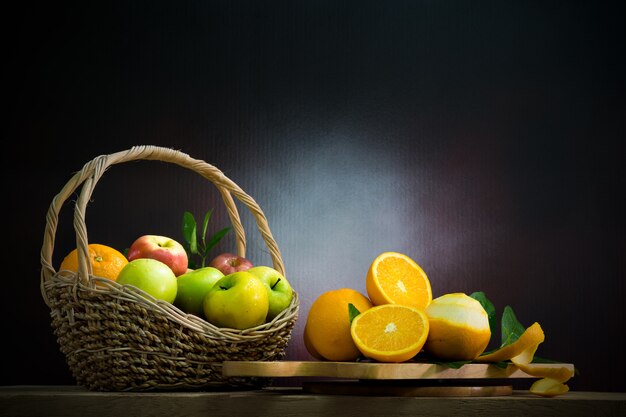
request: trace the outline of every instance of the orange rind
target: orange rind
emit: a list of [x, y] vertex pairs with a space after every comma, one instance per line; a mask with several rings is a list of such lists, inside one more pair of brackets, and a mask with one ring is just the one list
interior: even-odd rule
[[520, 362], [526, 361], [529, 357], [528, 363], [530, 362], [539, 344], [543, 342], [545, 338], [544, 333], [539, 323], [535, 322], [525, 330], [518, 340], [491, 353], [481, 355], [475, 359], [478, 362], [497, 362], [509, 360], [516, 357], [520, 357]]
[[489, 354], [482, 355], [475, 361], [484, 362], [497, 362], [509, 360], [526, 374], [540, 378], [533, 383], [529, 391], [534, 394], [546, 397], [552, 397], [563, 394], [569, 391], [569, 387], [565, 384], [574, 374], [574, 370], [572, 366], [557, 364], [531, 363], [539, 345], [546, 339], [540, 324], [536, 322], [525, 330], [518, 340]]

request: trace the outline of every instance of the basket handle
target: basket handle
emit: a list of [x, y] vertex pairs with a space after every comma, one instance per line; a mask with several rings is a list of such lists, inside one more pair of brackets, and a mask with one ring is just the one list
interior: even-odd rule
[[149, 145], [133, 146], [130, 150], [99, 156], [87, 163], [73, 176], [53, 199], [46, 216], [46, 224], [41, 252], [41, 288], [45, 298], [44, 283], [52, 278], [56, 272], [52, 264], [52, 259], [59, 212], [65, 201], [82, 183], [82, 189], [75, 205], [73, 225], [76, 233], [76, 241], [78, 252], [78, 277], [81, 283], [86, 285], [92, 272], [91, 265], [88, 261], [88, 243], [85, 216], [87, 204], [99, 179], [110, 166], [121, 163], [140, 160], [153, 160], [172, 163], [191, 170], [201, 175], [216, 186], [223, 198], [236, 235], [237, 253], [241, 256], [245, 256], [246, 244], [244, 231], [234, 199], [233, 195], [248, 208], [254, 217], [258, 228], [269, 251], [275, 269], [284, 275], [284, 266], [280, 251], [270, 231], [266, 217], [254, 199], [245, 193], [238, 185], [228, 178], [217, 168], [201, 160], [195, 159], [184, 153], [173, 149]]

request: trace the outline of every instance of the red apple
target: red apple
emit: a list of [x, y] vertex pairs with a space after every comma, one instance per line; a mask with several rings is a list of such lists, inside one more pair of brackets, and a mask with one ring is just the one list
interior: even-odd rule
[[221, 271], [224, 275], [228, 275], [232, 273], [242, 271], [246, 271], [254, 266], [253, 265], [252, 262], [246, 258], [230, 253], [222, 253], [214, 258], [209, 264], [209, 266], [216, 268]]
[[184, 247], [177, 241], [169, 237], [156, 235], [143, 235], [135, 240], [130, 246], [127, 258], [130, 261], [141, 258], [148, 258], [158, 260], [167, 265], [174, 273], [176, 277], [180, 276], [186, 272], [188, 268], [188, 257]]

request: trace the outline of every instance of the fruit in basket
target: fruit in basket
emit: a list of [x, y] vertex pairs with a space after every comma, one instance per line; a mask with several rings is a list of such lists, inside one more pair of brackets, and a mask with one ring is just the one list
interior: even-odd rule
[[256, 266], [246, 270], [261, 279], [268, 293], [269, 307], [266, 321], [271, 321], [290, 305], [293, 297], [293, 290], [289, 282], [282, 274], [272, 267], [264, 266]]
[[432, 301], [432, 294], [430, 282], [425, 272], [415, 261], [405, 254], [394, 252], [384, 252], [377, 256], [370, 266], [366, 278], [366, 289], [369, 297], [375, 306], [390, 303], [409, 305], [423, 310]]
[[[100, 277], [116, 280], [120, 271], [128, 263], [128, 259], [120, 252], [114, 248], [103, 244], [93, 243], [88, 245], [88, 255], [92, 270], [93, 275]], [[64, 258], [60, 266], [60, 270], [68, 270], [74, 272], [78, 272], [78, 250], [74, 249]]]
[[231, 274], [235, 272], [246, 271], [254, 266], [252, 262], [246, 258], [232, 253], [221, 253], [212, 259], [209, 265], [218, 269], [225, 275]]
[[353, 320], [351, 326], [351, 336], [360, 352], [367, 357], [382, 362], [392, 362], [397, 363], [407, 361], [417, 355], [422, 349], [427, 339], [429, 331], [429, 319], [423, 311], [414, 307], [398, 304], [385, 304], [373, 307], [357, 315]]
[[188, 256], [186, 251], [182, 244], [175, 240], [166, 236], [154, 235], [143, 235], [136, 239], [131, 245], [128, 252], [128, 261], [143, 258], [149, 258], [161, 261], [167, 265], [174, 272], [175, 276], [179, 276], [187, 272], [188, 266]]
[[350, 321], [349, 304], [353, 304], [358, 311], [362, 313], [372, 307], [372, 303], [365, 295], [351, 288], [342, 288], [325, 292], [318, 296], [311, 305], [308, 313], [304, 331], [304, 339], [307, 350], [313, 357], [333, 361], [355, 361], [361, 354], [350, 335]]
[[189, 271], [177, 278], [177, 285], [178, 285], [176, 298], [174, 304], [186, 313], [190, 313], [200, 317], [204, 317], [203, 306], [203, 302], [204, 298], [208, 292], [218, 280], [225, 276], [223, 273], [217, 269], [212, 267], [205, 267]]
[[487, 312], [477, 300], [463, 293], [449, 293], [433, 299], [425, 311], [429, 319], [430, 328], [428, 337], [424, 347], [425, 351], [436, 358], [452, 361], [474, 360], [484, 351], [490, 341], [491, 333]]
[[216, 282], [206, 295], [203, 302], [203, 309], [206, 320], [218, 327], [231, 328], [241, 330], [258, 326], [265, 323], [269, 307], [268, 293], [262, 281], [255, 275], [246, 271], [239, 271], [225, 276]]
[[162, 262], [151, 258], [139, 258], [131, 261], [120, 271], [117, 280], [118, 283], [124, 285], [129, 284], [138, 288], [158, 299], [173, 303], [176, 297], [177, 291], [177, 279], [170, 267]]

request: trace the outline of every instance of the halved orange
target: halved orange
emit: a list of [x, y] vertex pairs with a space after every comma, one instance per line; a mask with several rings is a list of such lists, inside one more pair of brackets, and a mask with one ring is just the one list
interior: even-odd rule
[[428, 336], [429, 326], [428, 318], [423, 311], [414, 307], [400, 304], [385, 304], [373, 307], [361, 313], [352, 320], [350, 330], [353, 341], [361, 353], [367, 357], [382, 362], [404, 362], [412, 358], [420, 352]]
[[432, 292], [430, 282], [425, 272], [415, 261], [405, 254], [394, 252], [384, 252], [376, 257], [369, 268], [366, 279], [366, 289], [369, 297], [374, 305], [391, 304], [401, 304], [415, 307], [424, 310], [432, 300]]

